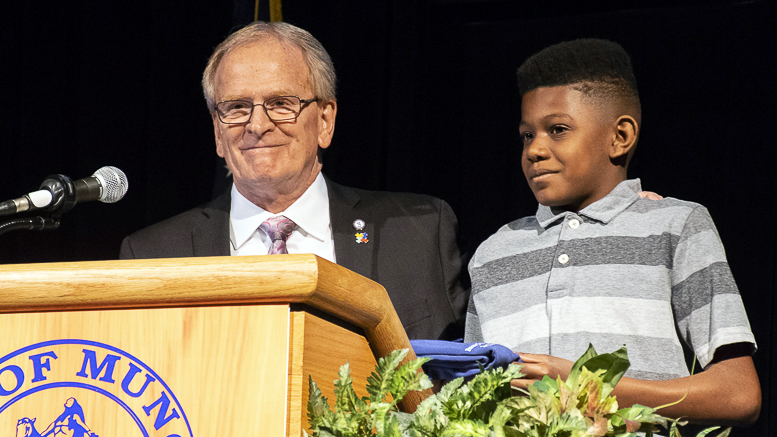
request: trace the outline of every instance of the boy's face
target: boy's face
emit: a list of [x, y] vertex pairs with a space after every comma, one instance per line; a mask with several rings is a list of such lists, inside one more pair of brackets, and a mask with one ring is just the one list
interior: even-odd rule
[[523, 143], [522, 168], [529, 185], [540, 204], [576, 212], [607, 195], [623, 178], [616, 172], [616, 168], [610, 161], [609, 152], [614, 140], [614, 120], [611, 124], [600, 110], [583, 100], [583, 94], [569, 86], [538, 88], [525, 94], [522, 101], [522, 119], [520, 125], [521, 139]]

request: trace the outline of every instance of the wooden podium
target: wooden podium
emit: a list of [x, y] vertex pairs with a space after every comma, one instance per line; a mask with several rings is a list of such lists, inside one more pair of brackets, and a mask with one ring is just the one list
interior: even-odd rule
[[[383, 287], [348, 270], [312, 255], [282, 255], [274, 256], [194, 258], [12, 265], [0, 266], [0, 433], [22, 437], [78, 435], [99, 437], [130, 436], [225, 436], [229, 435], [300, 436], [307, 423], [308, 374], [318, 385], [333, 406], [333, 382], [341, 365], [349, 362], [357, 393], [364, 396], [364, 385], [377, 359], [395, 349], [410, 348], [409, 341]], [[405, 407], [413, 410], [420, 400], [420, 393], [405, 401]]]

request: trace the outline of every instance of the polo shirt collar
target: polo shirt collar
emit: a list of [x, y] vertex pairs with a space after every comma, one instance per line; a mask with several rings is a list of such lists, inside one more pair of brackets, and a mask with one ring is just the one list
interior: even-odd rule
[[[589, 205], [578, 212], [578, 214], [603, 223], [608, 223], [632, 204], [639, 199], [639, 192], [642, 191], [640, 179], [630, 179], [620, 183], [605, 197]], [[555, 210], [547, 206], [539, 205], [536, 215], [537, 220], [542, 227], [547, 228], [562, 219], [573, 212]]]

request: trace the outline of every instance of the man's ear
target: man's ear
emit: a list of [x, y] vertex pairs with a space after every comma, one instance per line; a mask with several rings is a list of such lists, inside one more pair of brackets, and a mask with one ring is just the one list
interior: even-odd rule
[[639, 131], [639, 126], [637, 121], [634, 117], [627, 115], [621, 115], [616, 121], [614, 127], [614, 137], [612, 145], [610, 149], [610, 159], [616, 162], [620, 162], [628, 157], [630, 153], [635, 147], [637, 142]]
[[324, 149], [328, 148], [331, 143], [334, 132], [335, 122], [337, 110], [337, 102], [333, 100], [327, 101], [320, 102], [319, 117], [319, 127], [318, 144], [320, 148]]
[[221, 130], [224, 126], [220, 121], [215, 113], [211, 113], [214, 131], [214, 136], [216, 144], [217, 152], [217, 156], [224, 158], [225, 156], [223, 145], [222, 134]]

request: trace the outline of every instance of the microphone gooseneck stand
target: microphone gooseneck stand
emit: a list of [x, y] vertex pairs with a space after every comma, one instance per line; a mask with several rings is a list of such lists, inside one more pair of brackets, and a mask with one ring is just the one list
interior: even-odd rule
[[60, 224], [60, 219], [50, 216], [36, 216], [38, 217], [17, 218], [8, 220], [0, 224], [0, 235], [13, 230], [50, 230], [57, 229]]
[[43, 210], [46, 214], [33, 217], [14, 218], [0, 223], [0, 235], [13, 230], [53, 230], [59, 228], [61, 215], [70, 210], [75, 206], [76, 202], [75, 187], [72, 180], [65, 175], [49, 175], [42, 183], [40, 188], [49, 190], [52, 194], [52, 202]]

